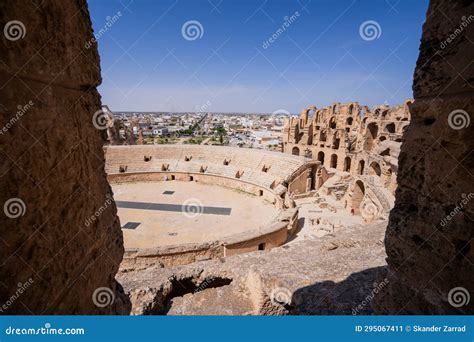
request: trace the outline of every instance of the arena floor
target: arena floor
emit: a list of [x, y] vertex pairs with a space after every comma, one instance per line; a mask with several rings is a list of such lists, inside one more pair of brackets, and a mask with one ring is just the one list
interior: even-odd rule
[[194, 182], [168, 181], [166, 182], [151, 182], [112, 184], [113, 191], [124, 236], [125, 248], [146, 248], [187, 243], [198, 243], [215, 241], [231, 235], [258, 228], [269, 222], [278, 215], [278, 209], [268, 202], [259, 197], [239, 191], [216, 186], [202, 184]]

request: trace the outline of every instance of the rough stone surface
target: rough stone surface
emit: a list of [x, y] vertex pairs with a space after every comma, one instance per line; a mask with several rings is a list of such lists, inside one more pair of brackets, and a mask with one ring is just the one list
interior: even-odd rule
[[[93, 37], [86, 1], [3, 1], [0, 5], [0, 27], [13, 20], [21, 21], [27, 31], [22, 39], [8, 40], [3, 33], [0, 40], [1, 61], [0, 66], [0, 114], [2, 129], [0, 133], [0, 201], [2, 208], [9, 199], [18, 198], [25, 204], [17, 218], [7, 217], [5, 208], [0, 215], [0, 308], [3, 314], [83, 314], [128, 313], [129, 301], [114, 278], [123, 255], [123, 242], [114, 202], [110, 200], [110, 188], [106, 180], [103, 149], [104, 133], [93, 126], [92, 116], [102, 106], [96, 86], [101, 83], [98, 52], [95, 46], [85, 50], [84, 44]], [[100, 308], [93, 304], [93, 292], [100, 287], [109, 288], [114, 298], [113, 304]]]
[[[391, 211], [385, 242], [388, 258], [389, 284], [376, 298], [376, 312], [394, 314], [474, 314], [474, 251], [472, 247], [474, 210], [474, 139], [474, 125], [472, 121], [474, 111], [472, 54], [474, 38], [473, 22], [462, 29], [443, 50], [439, 46], [458, 28], [462, 20], [474, 13], [474, 3], [470, 1], [451, 1], [433, 0], [430, 4], [424, 28], [413, 88], [416, 99], [410, 108], [412, 119], [401, 148], [395, 208]], [[449, 291], [461, 286], [470, 293], [471, 300], [468, 304], [461, 297], [455, 298]], [[458, 307], [449, 304], [449, 297], [456, 305], [456, 299], [465, 304]], [[456, 114], [457, 120], [449, 116], [452, 111], [463, 110]]]
[[131, 297], [133, 307], [132, 314], [183, 314], [187, 315], [200, 314], [263, 314], [267, 315], [284, 314], [367, 314], [372, 312], [371, 301], [373, 297], [376, 278], [385, 278], [385, 256], [382, 240], [387, 222], [383, 221], [375, 224], [355, 226], [336, 236], [327, 235], [321, 239], [305, 240], [273, 249], [268, 252], [254, 252], [215, 260], [198, 262], [188, 265], [171, 268], [157, 268], [119, 273], [117, 277]]

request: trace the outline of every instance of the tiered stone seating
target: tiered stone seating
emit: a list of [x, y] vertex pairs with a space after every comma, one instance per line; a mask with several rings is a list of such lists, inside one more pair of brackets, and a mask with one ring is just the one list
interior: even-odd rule
[[[168, 172], [180, 172], [199, 173], [202, 166], [207, 167], [205, 174], [234, 178], [239, 171], [241, 180], [270, 188], [285, 180], [291, 174], [304, 164], [304, 158], [281, 153], [261, 150], [226, 147], [191, 145], [136, 145], [134, 146], [109, 146], [105, 148], [106, 154], [106, 173], [111, 174], [119, 173], [120, 166], [127, 166], [126, 173], [145, 172], [163, 172], [162, 168], [163, 164], [169, 165]], [[152, 160], [144, 160], [150, 156]], [[228, 166], [223, 162], [228, 160]], [[265, 165], [266, 172], [262, 171]]]

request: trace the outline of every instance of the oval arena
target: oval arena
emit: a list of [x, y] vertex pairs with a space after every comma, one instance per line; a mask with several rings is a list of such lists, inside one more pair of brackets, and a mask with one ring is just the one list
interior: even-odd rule
[[293, 237], [298, 228], [298, 212], [289, 193], [307, 193], [315, 189], [317, 183], [316, 176], [321, 163], [303, 157], [268, 151], [225, 147], [181, 145], [152, 145], [148, 146], [106, 146], [106, 171], [113, 190], [124, 234], [125, 255], [122, 266], [144, 267], [159, 263], [166, 267], [253, 251], [270, 249], [282, 245]]

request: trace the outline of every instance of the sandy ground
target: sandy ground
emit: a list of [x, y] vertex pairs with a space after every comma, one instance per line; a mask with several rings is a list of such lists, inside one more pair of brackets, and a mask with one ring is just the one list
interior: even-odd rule
[[[242, 192], [217, 186], [206, 185], [194, 182], [167, 181], [169, 182], [151, 182], [116, 184], [112, 185], [115, 200], [125, 201], [176, 204], [181, 205], [185, 204], [232, 208], [230, 215], [195, 214], [191, 212], [175, 212], [118, 208], [118, 214], [122, 227], [128, 222], [139, 222], [140, 224], [135, 230], [123, 229], [125, 248], [145, 248], [186, 243], [196, 243], [216, 241], [224, 237], [250, 230], [256, 229], [270, 222], [278, 213], [278, 209], [271, 204], [256, 196]], [[173, 195], [164, 195], [163, 191], [174, 191]]]

